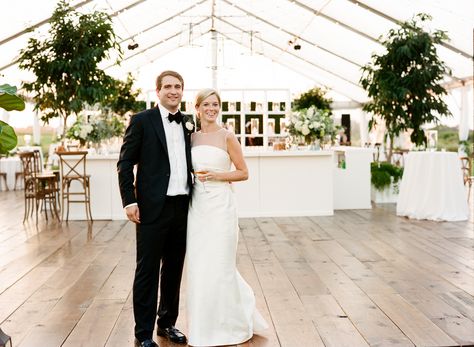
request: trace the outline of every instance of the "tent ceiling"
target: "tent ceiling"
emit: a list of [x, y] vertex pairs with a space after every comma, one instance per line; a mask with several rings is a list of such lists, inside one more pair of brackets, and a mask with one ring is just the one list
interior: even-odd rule
[[[455, 2], [444, 0], [400, 0], [396, 1], [358, 0], [180, 0], [171, 1], [135, 0], [84, 0], [70, 2], [82, 10], [102, 9], [112, 15], [116, 32], [120, 38], [125, 60], [119, 67], [107, 63], [103, 67], [122, 74], [145, 64], [150, 64], [176, 50], [203, 44], [211, 39], [210, 31], [215, 30], [223, 48], [226, 41], [237, 43], [256, 55], [261, 55], [321, 85], [326, 86], [353, 101], [362, 102], [367, 99], [366, 92], [359, 86], [360, 68], [369, 61], [373, 53], [382, 53], [384, 49], [377, 41], [378, 37], [397, 25], [399, 21], [407, 20], [417, 13], [424, 12], [433, 15], [432, 28], [446, 30], [451, 40], [445, 45], [438, 47], [439, 54], [452, 70], [453, 77], [445, 80], [453, 86], [453, 81], [472, 81], [472, 65], [474, 6], [473, 0], [459, 0]], [[0, 60], [0, 73], [17, 68], [15, 63], [20, 49], [26, 46], [28, 38], [32, 35], [29, 28], [35, 28], [40, 33], [46, 33], [48, 28], [47, 20], [56, 6], [56, 0], [35, 1], [17, 0], [14, 6], [3, 9], [0, 18], [3, 27], [0, 42], [2, 53]], [[127, 46], [132, 42], [140, 43], [138, 50], [128, 50]], [[301, 45], [301, 50], [294, 50], [295, 44]], [[27, 21], [11, 20], [26, 17]]]

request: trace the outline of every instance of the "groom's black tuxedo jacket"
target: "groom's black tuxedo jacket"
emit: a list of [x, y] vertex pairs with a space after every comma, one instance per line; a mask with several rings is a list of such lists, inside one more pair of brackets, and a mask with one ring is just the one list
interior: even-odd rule
[[[132, 117], [126, 131], [117, 166], [122, 203], [124, 207], [133, 203], [139, 203], [141, 225], [156, 222], [164, 205], [171, 172], [162, 117], [158, 107], [140, 112]], [[192, 187], [191, 168], [190, 133], [184, 124], [193, 121], [185, 115], [182, 124], [186, 149], [186, 157], [188, 172], [188, 185], [191, 191]], [[133, 168], [137, 163], [137, 172], [135, 184]]]

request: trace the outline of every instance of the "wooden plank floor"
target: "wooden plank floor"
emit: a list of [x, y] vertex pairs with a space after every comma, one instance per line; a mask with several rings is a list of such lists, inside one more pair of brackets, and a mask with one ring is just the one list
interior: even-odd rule
[[[240, 219], [241, 232], [238, 253], [238, 266], [241, 273], [254, 289], [259, 309], [270, 324], [270, 329], [241, 346], [263, 347], [362, 346], [474, 346], [474, 237], [473, 210], [469, 221], [452, 223], [411, 220], [395, 216], [395, 204], [373, 206], [372, 210], [337, 211], [332, 217], [267, 218]], [[123, 221], [71, 222], [67, 225], [41, 219], [37, 227], [33, 219], [22, 225], [23, 207], [22, 192], [0, 192], [0, 327], [11, 336], [15, 347], [98, 346], [133, 346], [133, 325], [131, 289], [134, 268], [135, 240], [133, 224]], [[178, 325], [186, 333], [186, 314], [183, 299]], [[172, 346], [164, 340], [157, 339], [161, 347]]]

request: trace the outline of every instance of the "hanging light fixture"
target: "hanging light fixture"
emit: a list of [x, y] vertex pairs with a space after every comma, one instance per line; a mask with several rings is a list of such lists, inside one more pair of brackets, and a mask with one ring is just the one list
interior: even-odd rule
[[129, 44], [128, 47], [129, 50], [134, 50], [139, 47], [139, 44], [135, 42], [133, 42]]
[[298, 42], [297, 44], [297, 39], [299, 38], [295, 37], [293, 40], [289, 40], [288, 43], [288, 45], [292, 46], [294, 50], [300, 50], [301, 48], [301, 46]]

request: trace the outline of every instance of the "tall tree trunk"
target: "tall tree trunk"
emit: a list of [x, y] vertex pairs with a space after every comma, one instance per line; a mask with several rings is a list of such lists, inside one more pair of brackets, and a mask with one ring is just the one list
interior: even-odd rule
[[389, 136], [390, 143], [388, 147], [387, 162], [390, 163], [391, 163], [392, 156], [393, 152], [393, 148], [394, 136], [393, 134], [389, 134], [388, 138]]
[[61, 141], [64, 145], [65, 137], [66, 139], [67, 125], [67, 115], [64, 115], [63, 118], [63, 130], [61, 140]]

